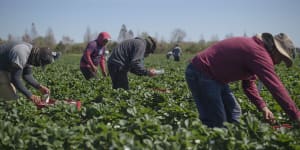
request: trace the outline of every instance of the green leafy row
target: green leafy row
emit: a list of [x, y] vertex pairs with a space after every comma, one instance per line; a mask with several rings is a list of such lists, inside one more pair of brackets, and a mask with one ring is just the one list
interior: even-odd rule
[[[99, 72], [99, 79], [85, 81], [79, 69], [79, 55], [68, 55], [48, 67], [43, 72], [40, 68], [34, 70], [36, 79], [51, 89], [51, 98], [59, 100], [54, 106], [40, 109], [23, 97], [16, 101], [10, 101], [0, 102], [0, 149], [128, 149], [216, 149], [300, 149], [300, 133], [299, 126], [294, 125], [286, 116], [267, 90], [262, 90], [262, 95], [276, 116], [280, 123], [289, 123], [293, 125], [293, 129], [280, 128], [275, 130], [263, 121], [261, 113], [257, 111], [254, 105], [249, 102], [243, 93], [239, 83], [234, 83], [230, 85], [241, 105], [243, 114], [240, 124], [227, 124], [227, 129], [208, 128], [199, 121], [198, 114], [193, 100], [185, 82], [184, 75], [185, 68], [191, 55], [184, 55], [181, 63], [165, 59], [163, 55], [154, 55], [145, 60], [146, 66], [156, 68], [165, 68], [165, 74], [152, 78], [129, 75], [131, 90], [127, 91], [121, 89], [113, 90], [109, 78], [102, 78]], [[300, 97], [299, 68], [298, 61], [292, 69], [285, 69], [283, 65], [276, 68], [279, 75], [299, 107], [300, 106], [299, 95]], [[74, 105], [64, 104], [65, 99], [81, 100], [82, 107], [79, 112]]]

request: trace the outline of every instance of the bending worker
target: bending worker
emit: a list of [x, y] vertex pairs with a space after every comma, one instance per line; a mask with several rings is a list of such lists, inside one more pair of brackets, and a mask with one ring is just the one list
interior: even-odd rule
[[252, 103], [263, 113], [264, 118], [270, 122], [274, 122], [274, 118], [273, 114], [258, 92], [256, 85], [256, 79], [262, 81], [273, 97], [278, 103], [289, 117], [289, 118], [300, 122], [300, 112], [295, 103], [292, 99], [275, 71], [275, 65], [279, 64], [283, 61], [288, 68], [293, 65], [292, 57], [295, 48], [290, 38], [285, 34], [281, 33], [274, 36], [269, 33], [262, 33], [252, 37], [237, 37], [226, 39], [215, 44], [196, 55], [186, 69], [186, 80], [194, 98], [200, 116], [200, 120], [209, 127], [222, 127], [224, 122], [238, 122], [241, 114], [241, 108], [229, 87], [228, 83], [241, 80], [244, 92]]
[[36, 67], [43, 67], [53, 62], [57, 58], [59, 57], [60, 53], [52, 52], [52, 50], [48, 48], [34, 48], [31, 44], [24, 42], [9, 42], [0, 46], [0, 100], [10, 100], [18, 98], [16, 91], [17, 90], [23, 94], [34, 103], [40, 103], [40, 97], [33, 94], [26, 88], [22, 82], [21, 78], [23, 78], [28, 84], [37, 89], [44, 94], [49, 94], [50, 90], [45, 86], [41, 85], [40, 83], [35, 80], [32, 74], [32, 70], [33, 66]]

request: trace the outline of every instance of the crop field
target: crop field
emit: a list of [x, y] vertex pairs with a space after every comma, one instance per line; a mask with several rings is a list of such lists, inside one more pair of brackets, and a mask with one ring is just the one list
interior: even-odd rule
[[[127, 91], [120, 89], [112, 90], [110, 78], [103, 78], [99, 72], [99, 78], [88, 81], [85, 80], [79, 69], [80, 55], [70, 54], [64, 56], [59, 60], [45, 69], [35, 68], [34, 75], [39, 82], [51, 89], [51, 97], [59, 102], [54, 105], [39, 109], [32, 103], [22, 96], [16, 101], [0, 102], [0, 149], [51, 149], [55, 150], [60, 149], [123, 149], [128, 150], [132, 149], [183, 150], [205, 149], [210, 150], [227, 149], [231, 150], [266, 149], [296, 149], [300, 150], [300, 127], [290, 121], [265, 87], [261, 94], [264, 99], [280, 124], [291, 124], [292, 128], [279, 128], [275, 129], [264, 121], [262, 115], [246, 97], [243, 93], [239, 82], [230, 84], [232, 90], [240, 103], [243, 112], [240, 124], [227, 124], [227, 129], [215, 128], [206, 128], [198, 118], [198, 113], [184, 78], [184, 72], [189, 60], [193, 55], [184, 55], [180, 62], [165, 59], [165, 55], [159, 54], [152, 55], [145, 59], [145, 64], [147, 68], [165, 69], [165, 74], [151, 78], [137, 76], [130, 73], [129, 78], [131, 90]], [[288, 69], [282, 64], [275, 69], [299, 108], [300, 106], [300, 62], [297, 58], [295, 65]], [[66, 99], [80, 100], [82, 104], [81, 109], [77, 110], [75, 106], [62, 103]], [[30, 88], [35, 94], [39, 92]]]

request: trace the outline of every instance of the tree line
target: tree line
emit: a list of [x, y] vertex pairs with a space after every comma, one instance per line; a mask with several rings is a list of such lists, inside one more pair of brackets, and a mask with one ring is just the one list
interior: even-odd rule
[[[88, 26], [84, 35], [82, 43], [75, 43], [73, 39], [68, 36], [63, 36], [59, 42], [56, 41], [54, 33], [52, 29], [49, 27], [44, 36], [39, 35], [35, 24], [32, 22], [30, 31], [26, 30], [24, 34], [21, 38], [17, 39], [11, 34], [8, 35], [7, 40], [0, 39], [0, 44], [9, 41], [19, 40], [30, 43], [37, 47], [48, 47], [54, 49], [55, 51], [59, 51], [65, 53], [82, 53], [86, 46], [88, 42], [96, 39], [99, 33], [92, 33], [90, 28]], [[172, 49], [178, 43], [182, 49], [184, 53], [195, 53], [200, 51], [204, 49], [218, 41], [219, 41], [219, 37], [217, 35], [213, 35], [211, 39], [207, 41], [204, 38], [201, 34], [199, 41], [185, 41], [186, 35], [187, 35], [185, 31], [179, 28], [172, 30], [170, 41], [167, 41], [162, 38], [160, 40], [159, 37], [154, 37], [157, 41], [157, 48], [156, 53], [166, 53]], [[124, 40], [129, 39], [136, 37], [144, 37], [150, 35], [146, 32], [142, 32], [135, 35], [131, 29], [127, 29], [126, 25], [124, 23], [121, 27], [117, 40], [118, 41], [112, 41], [108, 46], [109, 51], [114, 47], [120, 42]], [[228, 38], [233, 36], [233, 34], [229, 34], [224, 37]], [[244, 36], [248, 36], [245, 33]]]

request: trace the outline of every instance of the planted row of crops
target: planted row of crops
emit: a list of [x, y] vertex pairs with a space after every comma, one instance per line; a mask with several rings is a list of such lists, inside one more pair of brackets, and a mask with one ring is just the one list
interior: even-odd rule
[[[292, 129], [280, 128], [275, 130], [262, 120], [262, 116], [243, 94], [240, 86], [236, 83], [230, 84], [241, 105], [243, 112], [241, 123], [237, 125], [228, 124], [226, 129], [215, 128], [211, 129], [202, 125], [198, 118], [198, 114], [192, 98], [184, 79], [184, 71], [188, 61], [192, 56], [184, 54], [182, 62], [175, 62], [171, 60], [166, 60], [163, 55], [155, 55], [145, 59], [146, 67], [165, 68], [165, 74], [154, 78], [140, 77], [133, 75], [129, 76], [131, 90], [127, 91], [120, 89], [113, 91], [109, 78], [104, 78], [99, 74], [99, 79], [85, 81], [79, 69], [79, 55], [68, 55], [50, 66], [43, 72], [39, 69], [34, 70], [36, 79], [51, 89], [51, 97], [58, 100], [71, 99], [79, 100], [83, 103], [80, 111], [73, 107], [62, 102], [57, 104], [53, 107], [44, 108], [40, 110], [32, 103], [22, 97], [17, 101], [0, 103], [0, 149], [170, 149], [174, 150], [179, 149], [300, 149], [300, 133], [299, 126], [295, 126], [286, 116], [267, 90], [263, 90], [262, 95], [265, 99], [280, 123], [288, 123], [294, 125]], [[287, 69], [282, 66], [277, 68], [278, 73], [299, 107], [300, 105], [300, 82], [299, 65], [298, 61], [292, 69]]]

